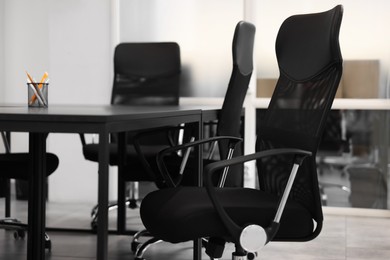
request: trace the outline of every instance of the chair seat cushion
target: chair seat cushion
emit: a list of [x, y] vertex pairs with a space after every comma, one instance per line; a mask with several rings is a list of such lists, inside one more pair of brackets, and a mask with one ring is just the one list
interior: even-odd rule
[[[214, 208], [205, 188], [193, 187], [181, 187], [159, 190], [155, 191], [147, 195], [142, 202], [140, 212], [142, 220], [147, 230], [154, 236], [160, 239], [170, 242], [175, 243], [193, 240], [197, 238], [214, 236], [219, 237], [224, 237], [229, 240], [229, 234], [221, 222]], [[275, 215], [279, 199], [274, 195], [254, 189], [244, 188], [224, 188], [222, 189], [217, 189], [218, 198], [229, 215], [238, 225], [243, 226], [250, 224], [257, 224], [264, 227], [268, 227]], [[314, 226], [312, 218], [309, 212], [296, 202], [289, 200], [282, 217], [279, 231], [275, 238], [277, 240], [284, 240], [303, 239], [313, 233]]]
[[[29, 180], [29, 153], [10, 153], [8, 154], [0, 154], [0, 177], [9, 178], [7, 179], [12, 179]], [[47, 153], [46, 160], [46, 175], [48, 176], [56, 170], [59, 164], [59, 160], [57, 156], [51, 153]]]

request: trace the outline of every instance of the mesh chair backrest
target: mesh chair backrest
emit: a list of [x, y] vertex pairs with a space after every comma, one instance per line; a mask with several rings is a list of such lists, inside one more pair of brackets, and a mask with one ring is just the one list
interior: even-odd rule
[[[312, 214], [314, 219], [318, 221], [322, 221], [322, 213], [319, 195], [316, 169], [315, 156], [328, 114], [330, 110], [342, 73], [342, 59], [338, 39], [343, 10], [341, 6], [337, 6], [327, 12], [293, 16], [285, 20], [278, 33], [276, 44], [276, 52], [280, 73], [278, 81], [269, 106], [263, 119], [260, 123], [260, 130], [258, 134], [257, 151], [280, 147], [290, 147], [303, 149], [311, 151], [314, 155], [304, 162], [297, 175], [290, 197], [305, 206]], [[258, 161], [259, 180], [261, 189], [280, 195], [284, 188], [291, 170], [292, 158], [283, 156]]]
[[111, 102], [113, 104], [146, 105], [178, 105], [179, 99], [179, 90], [181, 66], [179, 44], [172, 42], [152, 42], [148, 43], [121, 43], [116, 47], [114, 57], [114, 81]]
[[[253, 68], [253, 51], [255, 32], [255, 26], [252, 24], [247, 22], [241, 21], [236, 26], [233, 39], [232, 47], [233, 67], [231, 76], [225, 96], [222, 108], [218, 119], [217, 134], [219, 135], [236, 136], [240, 136], [240, 123], [242, 112], [243, 104], [247, 91]], [[227, 144], [222, 142], [219, 146], [220, 154], [221, 158], [226, 158], [227, 150]]]
[[332, 110], [328, 115], [327, 120], [325, 125], [325, 129], [321, 138], [321, 143], [320, 143], [318, 151], [325, 153], [325, 155], [328, 153], [337, 154], [341, 153], [347, 150], [348, 143], [343, 135], [342, 122], [342, 115], [340, 110]]

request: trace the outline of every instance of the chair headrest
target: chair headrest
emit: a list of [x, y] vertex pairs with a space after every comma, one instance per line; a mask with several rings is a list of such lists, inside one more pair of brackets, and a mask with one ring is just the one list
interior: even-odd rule
[[276, 51], [280, 72], [284, 74], [292, 80], [300, 81], [307, 80], [336, 63], [341, 63], [342, 61], [338, 38], [343, 12], [343, 7], [339, 5], [326, 12], [309, 14], [297, 15], [292, 16], [286, 19], [281, 26], [276, 41]]
[[252, 73], [253, 69], [253, 47], [255, 34], [255, 30], [256, 30], [254, 25], [248, 22], [240, 21], [236, 26], [233, 41], [233, 64], [237, 66], [241, 74], [246, 75]]

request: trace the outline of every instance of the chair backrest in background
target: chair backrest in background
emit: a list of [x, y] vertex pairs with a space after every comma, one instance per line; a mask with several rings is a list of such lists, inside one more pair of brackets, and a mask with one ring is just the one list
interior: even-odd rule
[[181, 68], [180, 51], [179, 44], [172, 42], [148, 42], [146, 43], [121, 43], [116, 47], [114, 57], [114, 79], [111, 102], [113, 104], [144, 105], [178, 105], [179, 101], [179, 91]]
[[[119, 43], [115, 49], [114, 58], [114, 79], [111, 100], [111, 104], [116, 105], [147, 106], [154, 106], [177, 105], [179, 104], [181, 65], [180, 48], [178, 44], [174, 42], [142, 42], [132, 43]], [[150, 137], [142, 142], [145, 145], [150, 144], [155, 145], [163, 143], [167, 143], [167, 134], [161, 133]], [[127, 133], [128, 142], [133, 143], [132, 139], [136, 132]]]

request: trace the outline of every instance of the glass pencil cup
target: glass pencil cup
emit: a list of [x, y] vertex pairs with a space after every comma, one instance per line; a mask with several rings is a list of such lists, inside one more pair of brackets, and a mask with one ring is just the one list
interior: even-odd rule
[[48, 107], [48, 87], [49, 83], [27, 83], [28, 91], [28, 107]]

